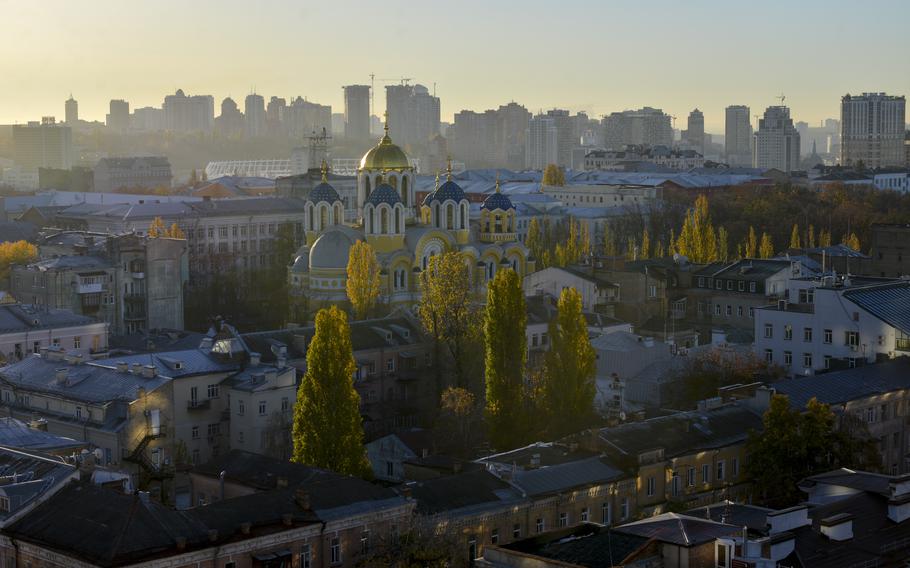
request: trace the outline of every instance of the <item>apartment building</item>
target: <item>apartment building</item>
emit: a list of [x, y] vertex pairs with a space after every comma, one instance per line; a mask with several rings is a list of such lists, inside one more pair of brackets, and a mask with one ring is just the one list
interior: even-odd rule
[[905, 96], [890, 96], [883, 93], [864, 93], [860, 95], [843, 95], [841, 107], [841, 149], [840, 164], [853, 166], [861, 162], [866, 168], [897, 167], [905, 167], [905, 154], [904, 150], [906, 102]]
[[120, 335], [152, 329], [182, 329], [184, 321], [184, 287], [188, 279], [189, 268], [186, 239], [151, 238], [129, 233], [117, 235], [84, 231], [59, 231], [42, 236], [38, 242], [40, 260], [27, 265], [16, 265], [11, 268], [10, 291], [23, 301], [51, 309], [67, 309], [76, 314], [96, 318], [108, 324], [112, 333]]
[[897, 223], [893, 224], [872, 224], [872, 240], [870, 249], [871, 263], [869, 274], [884, 277], [899, 277], [910, 274], [910, 234], [910, 223]]
[[93, 168], [95, 192], [113, 192], [122, 188], [144, 188], [150, 190], [161, 188], [170, 188], [172, 179], [171, 166], [167, 157], [152, 156], [148, 157], [137, 156], [133, 157], [103, 158]]
[[840, 277], [827, 276], [819, 278], [792, 279], [788, 286], [788, 293], [775, 303], [755, 309], [755, 353], [771, 364], [779, 365], [789, 375], [807, 375], [834, 369], [855, 367], [875, 362], [879, 359], [910, 354], [910, 282], [900, 280], [846, 276]]
[[765, 170], [776, 169], [787, 174], [799, 169], [800, 157], [800, 135], [794, 126], [790, 114], [790, 108], [783, 106], [773, 106], [767, 108], [763, 117], [759, 121], [759, 127], [754, 133], [753, 156], [753, 167]]

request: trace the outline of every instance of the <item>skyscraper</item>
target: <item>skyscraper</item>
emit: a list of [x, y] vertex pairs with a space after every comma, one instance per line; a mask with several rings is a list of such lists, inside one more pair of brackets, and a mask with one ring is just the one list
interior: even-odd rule
[[201, 131], [206, 132], [211, 131], [214, 120], [214, 98], [210, 95], [203, 95], [187, 96], [182, 90], [178, 89], [175, 94], [166, 96], [163, 105], [166, 129], [174, 131], [184, 132]]
[[68, 169], [72, 167], [72, 140], [70, 127], [55, 123], [54, 117], [43, 117], [40, 123], [36, 121], [30, 122], [26, 125], [14, 125], [12, 128], [13, 156], [15, 163], [23, 169], [35, 171], [39, 168], [47, 168]]
[[553, 118], [545, 115], [537, 115], [529, 120], [526, 136], [526, 155], [525, 166], [530, 169], [543, 170], [548, 165], [557, 161], [558, 151], [558, 136], [557, 127]]
[[646, 145], [650, 146], [661, 145], [671, 146], [673, 138], [673, 133], [671, 125], [671, 118], [660, 109], [645, 107], [639, 110], [632, 110], [612, 113], [603, 119], [604, 139], [604, 144], [607, 149], [622, 149], [627, 145]]
[[266, 120], [268, 133], [273, 136], [284, 132], [283, 123], [287, 108], [287, 101], [283, 98], [272, 96], [269, 101], [266, 108]]
[[799, 167], [800, 157], [800, 136], [791, 119], [789, 108], [784, 106], [771, 106], [766, 109], [763, 118], [759, 120], [759, 129], [754, 133], [753, 166], [764, 170], [774, 168], [787, 173], [791, 172]]
[[366, 85], [350, 85], [343, 87], [345, 104], [344, 115], [344, 132], [345, 138], [353, 140], [367, 140], [371, 138], [370, 133], [370, 87]]
[[253, 93], [246, 96], [244, 109], [245, 127], [246, 136], [249, 138], [261, 137], [265, 134], [266, 122], [265, 102], [263, 96]]
[[683, 135], [683, 139], [688, 142], [690, 146], [700, 153], [704, 154], [705, 139], [704, 120], [704, 114], [697, 108], [688, 114], [687, 128]]
[[734, 166], [752, 166], [752, 130], [750, 112], [750, 107], [742, 105], [732, 105], [725, 108], [725, 153], [727, 164]]
[[116, 100], [111, 100], [109, 104], [109, 113], [106, 117], [106, 126], [110, 129], [117, 132], [125, 132], [129, 126], [130, 116], [129, 103], [124, 100], [118, 99]]
[[413, 86], [407, 85], [390, 85], [386, 87], [386, 108], [388, 115], [389, 128], [396, 140], [405, 145], [418, 146], [425, 145], [433, 135], [438, 134], [440, 130], [440, 99], [430, 94], [426, 87], [418, 84]]
[[884, 93], [864, 93], [860, 96], [845, 95], [842, 99], [841, 118], [841, 165], [854, 165], [861, 161], [867, 168], [874, 168], [904, 165], [903, 145], [905, 134], [905, 96], [889, 96]]
[[66, 100], [65, 105], [65, 120], [66, 124], [70, 126], [74, 126], [79, 120], [78, 115], [78, 102], [70, 95], [69, 99]]
[[215, 120], [215, 129], [220, 133], [226, 136], [241, 136], [245, 128], [243, 116], [237, 104], [232, 98], [228, 97], [222, 100], [220, 114]]
[[579, 145], [579, 136], [576, 136], [576, 128], [575, 121], [573, 121], [568, 110], [556, 109], [547, 111], [546, 116], [552, 119], [556, 130], [557, 143], [555, 163], [561, 167], [566, 168], [571, 167], [572, 157], [572, 150]]

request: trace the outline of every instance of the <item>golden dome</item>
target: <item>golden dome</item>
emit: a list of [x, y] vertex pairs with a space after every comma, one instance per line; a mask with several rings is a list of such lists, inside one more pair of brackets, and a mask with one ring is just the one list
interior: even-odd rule
[[360, 169], [389, 170], [407, 170], [412, 169], [406, 155], [400, 147], [393, 143], [388, 133], [387, 126], [385, 134], [377, 145], [369, 150], [362, 158], [360, 164]]

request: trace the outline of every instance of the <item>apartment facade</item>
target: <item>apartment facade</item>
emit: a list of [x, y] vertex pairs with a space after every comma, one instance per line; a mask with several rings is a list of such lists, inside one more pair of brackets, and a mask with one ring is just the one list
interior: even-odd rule
[[758, 130], [754, 133], [753, 156], [753, 167], [759, 168], [763, 170], [776, 169], [787, 174], [799, 169], [800, 157], [800, 136], [790, 116], [790, 108], [783, 106], [771, 106], [766, 109], [763, 118], [759, 120]]
[[865, 168], [875, 169], [885, 167], [905, 167], [904, 143], [906, 128], [906, 98], [902, 96], [890, 96], [883, 93], [864, 93], [860, 95], [843, 95], [841, 106], [841, 150], [840, 163], [849, 167], [862, 162]]
[[171, 167], [167, 157], [137, 157], [103, 158], [94, 166], [94, 192], [113, 192], [122, 188], [145, 188], [150, 190], [163, 187], [170, 188], [172, 179]]
[[13, 159], [17, 166], [31, 172], [42, 168], [70, 169], [73, 164], [72, 132], [71, 127], [56, 123], [53, 117], [44, 117], [40, 122], [32, 121], [25, 125], [14, 125], [12, 129]]
[[750, 108], [744, 105], [732, 105], [725, 108], [725, 156], [728, 164], [732, 166], [752, 166], [752, 130]]
[[0, 308], [0, 355], [6, 363], [13, 363], [33, 354], [40, 353], [42, 348], [57, 347], [82, 356], [87, 359], [93, 356], [99, 356], [107, 352], [108, 344], [108, 328], [107, 324], [94, 318], [76, 314], [69, 310], [53, 309], [31, 304], [2, 304]]

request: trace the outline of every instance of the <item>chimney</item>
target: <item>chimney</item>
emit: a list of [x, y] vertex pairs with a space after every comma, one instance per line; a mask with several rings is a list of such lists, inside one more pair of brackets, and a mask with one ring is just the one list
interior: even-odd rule
[[48, 348], [46, 347], [40, 347], [39, 349], [39, 353], [41, 358], [47, 358]]
[[276, 364], [277, 368], [281, 369], [285, 367], [287, 363], [287, 357], [282, 354], [277, 357]]
[[141, 374], [142, 370], [142, 364], [137, 362], [133, 364], [132, 369], [132, 373], [137, 375]]
[[55, 383], [62, 386], [66, 385], [67, 381], [68, 373], [68, 368], [57, 368], [55, 371]]
[[910, 474], [898, 477], [892, 478], [889, 483], [890, 498], [888, 502], [888, 515], [889, 519], [897, 523], [902, 522], [910, 517]]
[[822, 519], [820, 522], [821, 533], [833, 541], [845, 541], [853, 538], [853, 515], [848, 513], [841, 513]]
[[808, 508], [805, 504], [793, 507], [769, 512], [766, 516], [767, 524], [770, 526], [769, 533], [771, 535], [793, 530], [793, 529], [810, 525], [811, 521], [808, 516]]
[[250, 366], [254, 367], [259, 365], [261, 360], [261, 356], [260, 353], [256, 352], [252, 352], [249, 354], [250, 358], [250, 363], [249, 361]]
[[295, 501], [300, 508], [304, 510], [311, 510], [310, 493], [302, 489], [298, 489], [295, 493]]
[[541, 456], [539, 453], [536, 453], [531, 455], [530, 466], [533, 468], [540, 468]]
[[156, 367], [152, 365], [145, 365], [142, 370], [142, 376], [146, 378], [154, 378], [156, 375]]
[[129, 371], [129, 367], [127, 363], [123, 361], [118, 361], [116, 364], [116, 370], [121, 373], [125, 373]]

